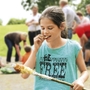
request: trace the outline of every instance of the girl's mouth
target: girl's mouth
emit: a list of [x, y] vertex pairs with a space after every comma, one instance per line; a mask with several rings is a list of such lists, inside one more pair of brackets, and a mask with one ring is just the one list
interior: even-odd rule
[[51, 37], [51, 35], [48, 36], [44, 35], [44, 39], [47, 39]]

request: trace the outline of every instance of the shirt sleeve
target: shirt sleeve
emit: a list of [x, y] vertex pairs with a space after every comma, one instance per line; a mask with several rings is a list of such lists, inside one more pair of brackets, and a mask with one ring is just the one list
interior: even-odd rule
[[67, 20], [67, 11], [64, 7], [62, 10], [63, 10], [65, 16], [65, 20]]
[[84, 33], [84, 28], [83, 27], [79, 25], [76, 29], [75, 31], [76, 33], [79, 37], [80, 39]]
[[79, 53], [82, 48], [80, 44], [76, 41], [74, 41], [75, 45], [74, 43], [75, 47], [75, 57], [77, 58]]
[[75, 14], [75, 17], [74, 19], [79, 25], [81, 22], [78, 16]]

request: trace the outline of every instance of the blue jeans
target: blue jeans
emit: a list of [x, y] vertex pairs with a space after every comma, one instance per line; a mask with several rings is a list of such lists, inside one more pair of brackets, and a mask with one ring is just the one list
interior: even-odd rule
[[72, 29], [70, 28], [68, 28], [68, 38], [71, 39], [72, 39]]
[[[5, 37], [5, 42], [7, 46], [8, 50], [7, 52], [7, 56], [6, 60], [7, 62], [11, 62], [11, 59], [13, 47], [15, 47], [13, 43], [8, 39]], [[17, 53], [17, 51], [15, 55], [15, 60], [16, 62], [19, 61], [19, 57]], [[20, 47], [20, 46], [19, 45], [19, 47]]]

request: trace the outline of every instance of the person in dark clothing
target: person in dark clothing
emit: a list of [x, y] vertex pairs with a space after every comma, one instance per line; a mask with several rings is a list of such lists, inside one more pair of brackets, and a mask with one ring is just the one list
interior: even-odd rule
[[6, 43], [8, 49], [7, 54], [7, 58], [6, 59], [7, 63], [10, 62], [11, 62], [11, 58], [13, 47], [15, 47], [16, 55], [15, 56], [15, 60], [16, 62], [21, 60], [20, 47], [19, 43], [22, 41], [23, 41], [23, 44], [26, 45], [26, 43], [27, 33], [23, 32], [13, 32], [6, 34], [4, 38], [5, 39], [5, 43]]

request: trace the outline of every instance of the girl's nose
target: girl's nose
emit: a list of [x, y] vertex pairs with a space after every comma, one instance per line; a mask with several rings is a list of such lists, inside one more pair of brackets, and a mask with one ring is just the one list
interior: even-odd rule
[[44, 35], [45, 34], [49, 33], [49, 30], [45, 29], [44, 31]]

